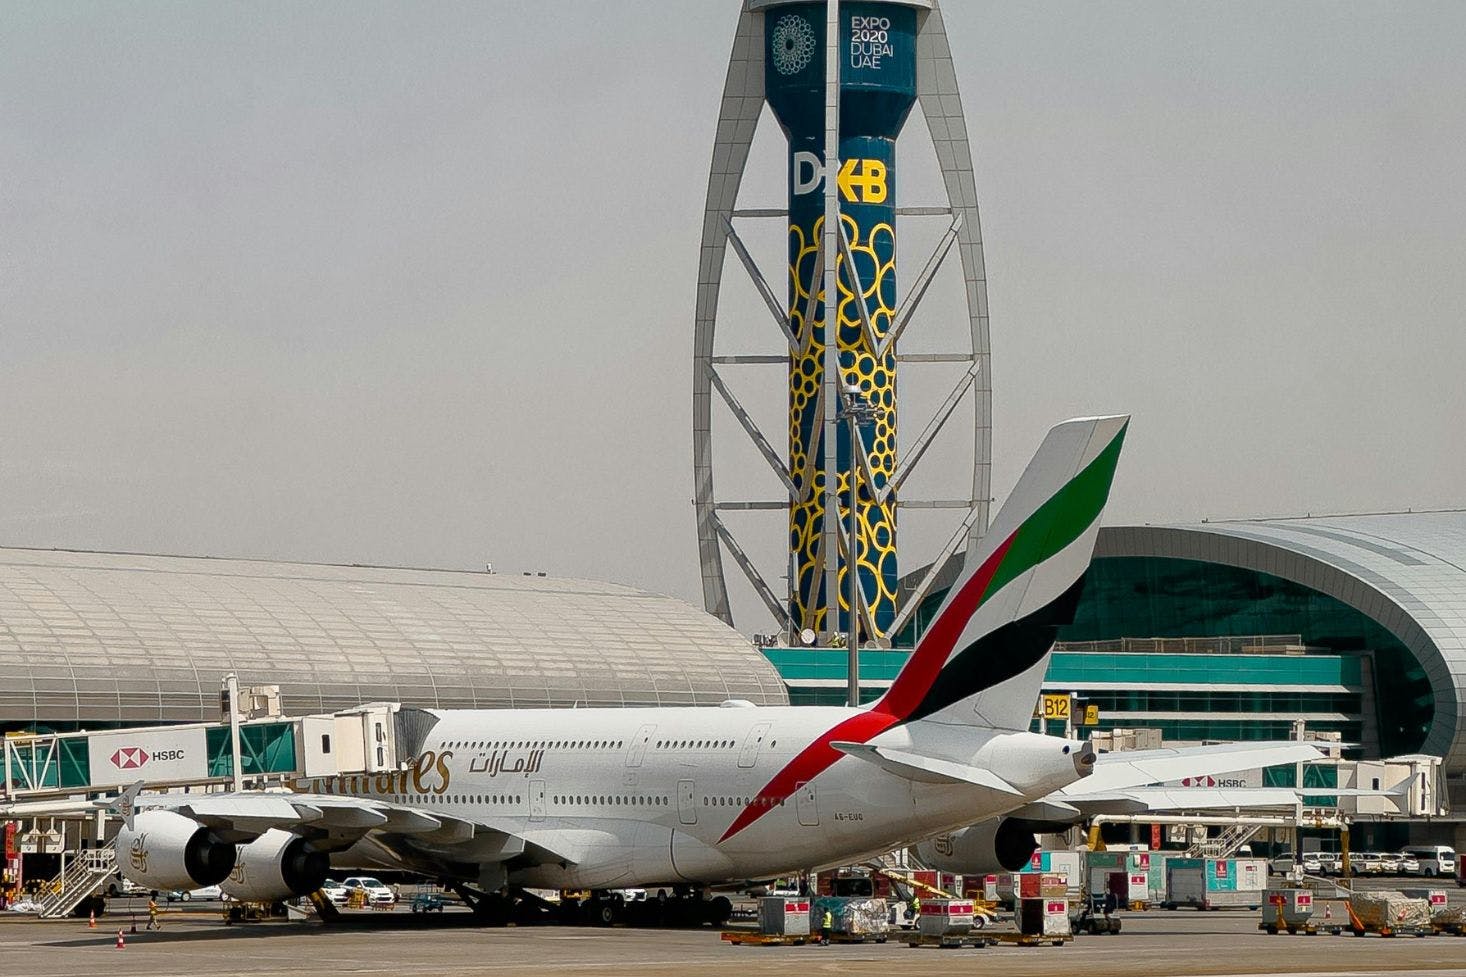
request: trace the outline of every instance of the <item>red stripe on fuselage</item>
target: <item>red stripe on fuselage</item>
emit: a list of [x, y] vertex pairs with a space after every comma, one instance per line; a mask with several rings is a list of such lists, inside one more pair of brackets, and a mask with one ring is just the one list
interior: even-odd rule
[[808, 782], [844, 755], [829, 744], [833, 741], [865, 742], [896, 723], [896, 718], [884, 712], [870, 711], [849, 717], [821, 735], [780, 770], [759, 793], [752, 804], [744, 807], [719, 841], [725, 841], [771, 810], [794, 793], [798, 785]]
[[986, 591], [1016, 535], [1016, 530], [993, 552], [924, 635], [917, 649], [886, 694], [868, 711], [849, 717], [815, 739], [768, 782], [751, 804], [743, 808], [720, 840], [720, 844], [735, 835], [791, 796], [800, 784], [810, 781], [845, 755], [829, 745], [834, 741], [864, 743], [905, 719], [919, 705], [942, 669], [968, 621], [987, 595]]

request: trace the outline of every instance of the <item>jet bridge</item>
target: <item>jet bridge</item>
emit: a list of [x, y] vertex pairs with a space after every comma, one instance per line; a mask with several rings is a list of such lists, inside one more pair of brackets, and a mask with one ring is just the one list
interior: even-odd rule
[[237, 783], [254, 788], [278, 786], [300, 779], [389, 771], [414, 754], [437, 717], [394, 703], [373, 703], [335, 713], [286, 718], [271, 708], [263, 719], [58, 733], [9, 733], [3, 740], [3, 780], [0, 784], [0, 826], [7, 842], [0, 886], [0, 903], [24, 890], [26, 855], [60, 855], [59, 872], [41, 887], [39, 903], [42, 916], [66, 915], [115, 880], [116, 864], [101, 803], [139, 781], [149, 791], [207, 792], [230, 789]]
[[377, 703], [337, 713], [293, 718], [276, 717], [238, 723], [237, 746], [232, 723], [204, 723], [67, 733], [8, 733], [3, 742], [3, 782], [0, 786], [0, 813], [40, 812], [48, 803], [116, 792], [140, 780], [147, 789], [206, 788], [233, 783], [238, 769], [240, 778], [254, 786], [347, 773], [372, 773], [396, 769], [398, 720], [414, 712], [394, 703]]

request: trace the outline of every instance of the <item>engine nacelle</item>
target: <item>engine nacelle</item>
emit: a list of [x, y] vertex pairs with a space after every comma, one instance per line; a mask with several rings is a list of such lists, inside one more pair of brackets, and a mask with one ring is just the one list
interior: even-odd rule
[[253, 902], [273, 902], [314, 892], [324, 883], [329, 871], [329, 855], [317, 850], [304, 838], [280, 829], [271, 829], [250, 843], [238, 846], [232, 872], [220, 884], [223, 892], [235, 899]]
[[1027, 866], [1033, 853], [1039, 846], [1036, 835], [1046, 826], [1039, 823], [1012, 818], [988, 820], [948, 834], [938, 836], [915, 846], [918, 858], [929, 867], [941, 871], [967, 875], [979, 875], [1004, 871], [1019, 871]]
[[221, 840], [207, 827], [183, 815], [168, 810], [149, 810], [136, 814], [131, 828], [124, 826], [117, 835], [116, 846], [120, 873], [130, 881], [152, 890], [187, 890], [221, 883], [235, 866], [235, 846]]

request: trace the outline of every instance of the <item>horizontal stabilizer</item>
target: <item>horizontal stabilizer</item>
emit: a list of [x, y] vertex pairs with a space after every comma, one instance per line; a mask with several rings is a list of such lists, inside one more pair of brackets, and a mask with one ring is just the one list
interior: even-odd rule
[[1021, 796], [1021, 792], [988, 769], [895, 749], [850, 742], [836, 741], [829, 744], [835, 749], [857, 758], [865, 760], [896, 776], [917, 782], [950, 784], [963, 783], [982, 787], [999, 793]]

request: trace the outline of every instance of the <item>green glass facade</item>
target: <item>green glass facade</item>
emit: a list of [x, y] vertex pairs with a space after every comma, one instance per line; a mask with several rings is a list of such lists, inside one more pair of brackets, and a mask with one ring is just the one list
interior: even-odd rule
[[[1058, 651], [1053, 655], [1045, 681], [1046, 691], [1076, 692], [1085, 703], [1100, 707], [1098, 730], [1142, 727], [1159, 729], [1168, 741], [1289, 739], [1294, 718], [1305, 718], [1311, 731], [1339, 732], [1346, 742], [1359, 742], [1363, 733], [1362, 663], [1358, 657], [1335, 655], [1229, 655]], [[846, 656], [842, 649], [768, 649], [763, 652], [789, 684], [791, 704], [844, 705]], [[903, 650], [861, 652], [862, 698], [866, 703], [878, 697], [895, 677], [910, 653]], [[1218, 688], [1214, 686], [1251, 686], [1245, 689]], [[1062, 724], [1053, 724], [1051, 732], [1059, 732]]]
[[[1418, 752], [1434, 717], [1434, 697], [1424, 670], [1404, 645], [1379, 623], [1336, 599], [1280, 577], [1203, 561], [1144, 557], [1113, 557], [1094, 560], [1074, 622], [1060, 633], [1061, 643], [1112, 642], [1122, 639], [1242, 639], [1262, 635], [1294, 635], [1307, 654], [1109, 652], [1060, 650], [1054, 654], [1045, 685], [1051, 691], [1073, 691], [1100, 708], [1100, 729], [1141, 726], [1160, 729], [1167, 739], [1190, 741], [1280, 739], [1292, 734], [1292, 719], [1305, 718], [1311, 731], [1337, 731], [1346, 742], [1358, 743], [1373, 732], [1380, 756]], [[789, 684], [791, 703], [843, 704], [846, 658], [844, 650], [765, 649], [765, 655]], [[862, 651], [861, 671], [866, 701], [877, 697], [903, 664], [906, 651]], [[896, 644], [909, 649], [946, 594], [931, 594]]]

